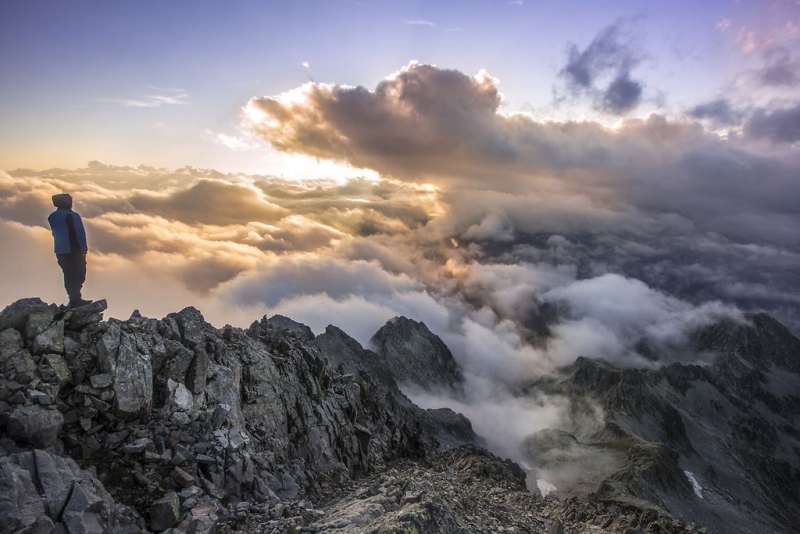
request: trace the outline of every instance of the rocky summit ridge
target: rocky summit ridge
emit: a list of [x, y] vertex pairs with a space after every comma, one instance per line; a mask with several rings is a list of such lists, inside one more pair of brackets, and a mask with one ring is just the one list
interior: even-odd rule
[[[757, 326], [724, 325], [697, 338], [705, 350], [721, 352], [715, 368], [672, 365], [658, 371], [618, 370], [584, 358], [550, 378], [527, 386], [531, 390], [556, 392], [574, 400], [574, 427], [530, 437], [526, 451], [539, 464], [586, 460], [581, 451], [613, 450], [617, 467], [600, 477], [600, 486], [572, 496], [543, 496], [526, 488], [526, 473], [516, 464], [482, 449], [468, 419], [448, 409], [422, 410], [404, 395], [397, 383], [458, 393], [463, 377], [448, 349], [424, 324], [400, 317], [388, 323], [373, 337], [371, 351], [333, 325], [316, 337], [308, 327], [283, 316], [265, 317], [245, 329], [212, 327], [194, 307], [155, 320], [134, 312], [128, 320], [103, 319], [104, 301], [68, 310], [31, 297], [10, 304], [0, 314], [0, 532], [34, 534], [55, 533], [394, 532], [401, 533], [514, 532], [688, 532], [706, 529], [686, 523], [693, 520], [715, 532], [740, 516], [726, 509], [738, 503], [769, 531], [779, 532], [797, 518], [796, 496], [777, 494], [797, 488], [797, 379], [798, 340], [764, 318], [753, 319]], [[603, 426], [582, 426], [581, 407], [590, 399], [606, 412]], [[725, 436], [713, 434], [701, 416], [718, 408], [723, 407], [711, 425], [730, 420]], [[704, 509], [686, 472], [697, 474], [709, 503]], [[737, 490], [738, 476], [753, 476], [751, 484]], [[765, 427], [755, 422], [764, 409], [771, 411]], [[773, 360], [765, 366], [755, 352], [770, 353]], [[760, 489], [767, 496], [743, 503]], [[712, 462], [716, 450], [722, 452], [723, 464]], [[634, 393], [643, 399], [639, 406], [627, 399]], [[742, 442], [760, 441], [747, 452]], [[696, 390], [716, 387], [719, 395]]]

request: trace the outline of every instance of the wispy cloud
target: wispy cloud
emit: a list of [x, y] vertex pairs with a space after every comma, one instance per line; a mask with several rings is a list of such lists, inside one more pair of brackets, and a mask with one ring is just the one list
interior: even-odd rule
[[403, 21], [404, 24], [422, 26], [426, 26], [434, 28], [435, 28], [439, 27], [434, 23], [430, 21], [422, 19], [418, 19], [420, 20], [411, 20]]
[[719, 20], [715, 26], [716, 29], [721, 32], [725, 32], [730, 26], [731, 24], [731, 20], [727, 18], [723, 17]]
[[237, 152], [256, 149], [260, 146], [256, 141], [245, 136], [227, 135], [229, 134], [215, 132], [209, 129], [207, 129], [203, 132], [206, 137], [210, 139], [215, 143], [226, 147]]
[[512, 0], [506, 3], [509, 5], [521, 6], [524, 4], [523, 0]]
[[149, 84], [145, 86], [149, 89], [160, 92], [182, 93], [186, 93], [186, 89], [182, 88], [174, 87], [165, 87]]
[[117, 105], [125, 107], [146, 108], [152, 108], [170, 105], [184, 105], [188, 103], [189, 95], [185, 93], [181, 93], [173, 96], [165, 95], [151, 95], [135, 98], [112, 98], [102, 97], [94, 98], [93, 100], [100, 103], [113, 105]]
[[757, 49], [760, 45], [760, 39], [756, 33], [743, 27], [737, 32], [736, 41], [740, 49], [744, 53], [749, 53]]

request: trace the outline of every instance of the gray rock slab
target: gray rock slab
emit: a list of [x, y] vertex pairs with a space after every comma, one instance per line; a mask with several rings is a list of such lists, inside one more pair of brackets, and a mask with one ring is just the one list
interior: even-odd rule
[[35, 354], [54, 353], [63, 354], [65, 349], [64, 326], [64, 321], [60, 320], [52, 323], [50, 327], [36, 335], [33, 342], [31, 351]]
[[57, 354], [46, 354], [43, 358], [44, 363], [52, 370], [57, 380], [60, 387], [64, 386], [71, 380], [72, 376], [71, 372], [64, 358]]
[[71, 330], [76, 330], [84, 327], [90, 324], [96, 323], [101, 321], [103, 317], [102, 313], [107, 307], [106, 299], [102, 299], [87, 305], [72, 309], [71, 314], [65, 326]]
[[70, 494], [72, 481], [80, 475], [79, 469], [68, 461], [41, 450], [35, 450], [34, 454], [36, 470], [36, 478], [43, 493], [49, 516], [53, 520], [57, 521], [65, 507]]
[[32, 406], [20, 407], [14, 410], [9, 417], [7, 428], [8, 436], [16, 440], [29, 443], [36, 447], [46, 448], [56, 442], [63, 423], [63, 416], [59, 411], [47, 409], [36, 405]]
[[22, 467], [14, 463], [10, 457], [0, 458], [0, 532], [14, 532], [34, 524], [38, 518], [46, 515], [44, 502], [42, 501], [30, 472]]
[[152, 408], [153, 396], [153, 379], [151, 359], [149, 354], [140, 353], [137, 349], [135, 336], [124, 331], [120, 338], [118, 351], [114, 373], [114, 386], [116, 406], [116, 415], [124, 419], [131, 419], [148, 416]]
[[187, 488], [195, 483], [195, 478], [190, 474], [184, 470], [177, 466], [176, 466], [172, 472], [171, 471], [170, 477], [176, 484], [182, 488]]
[[129, 443], [122, 447], [122, 452], [128, 454], [139, 454], [146, 450], [154, 451], [154, 444], [152, 440], [148, 438], [139, 438], [133, 442]]
[[113, 382], [113, 376], [109, 373], [101, 373], [103, 374], [94, 375], [90, 377], [90, 382], [93, 388], [102, 389], [111, 386]]

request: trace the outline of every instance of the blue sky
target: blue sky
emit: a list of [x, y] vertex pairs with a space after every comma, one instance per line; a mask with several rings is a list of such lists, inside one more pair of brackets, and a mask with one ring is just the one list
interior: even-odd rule
[[78, 166], [94, 159], [115, 164], [179, 167], [189, 165], [235, 171], [292, 173], [292, 164], [261, 141], [232, 150], [220, 143], [220, 134], [240, 140], [240, 111], [251, 97], [280, 94], [309, 80], [374, 88], [381, 79], [414, 60], [472, 75], [483, 69], [498, 80], [505, 99], [503, 111], [534, 111], [539, 117], [560, 119], [584, 117], [612, 120], [594, 112], [586, 102], [573, 99], [554, 107], [554, 95], [564, 88], [560, 75], [571, 43], [582, 50], [608, 25], [621, 24], [621, 39], [640, 58], [632, 73], [644, 86], [643, 100], [632, 115], [642, 116], [652, 111], [680, 114], [689, 107], [716, 97], [755, 56], [742, 53], [736, 33], [747, 30], [763, 36], [800, 16], [800, 7], [793, 1], [750, 1], [659, 2], [630, 0], [602, 2], [550, 1], [269, 1], [139, 1], [135, 2], [8, 0], [0, 4], [0, 115], [0, 168]]

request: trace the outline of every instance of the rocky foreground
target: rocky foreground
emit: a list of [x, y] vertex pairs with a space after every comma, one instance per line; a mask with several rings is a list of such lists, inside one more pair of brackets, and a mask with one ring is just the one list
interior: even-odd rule
[[[283, 317], [264, 318], [246, 330], [229, 327], [215, 329], [192, 307], [158, 320], [133, 314], [127, 321], [102, 321], [103, 301], [74, 310], [66, 310], [31, 298], [18, 301], [0, 311], [0, 533], [67, 533], [364, 532], [442, 533], [471, 532], [688, 532], [696, 530], [643, 500], [633, 501], [608, 491], [581, 498], [558, 499], [528, 492], [522, 468], [479, 447], [468, 420], [449, 410], [421, 410], [397, 388], [397, 372], [405, 382], [419, 376], [458, 390], [460, 377], [447, 349], [423, 324], [405, 320], [391, 322], [377, 336], [376, 352], [369, 351], [334, 326], [317, 337], [306, 327]], [[387, 359], [414, 347], [438, 347], [431, 365], [442, 372], [426, 373], [418, 358], [405, 367]]]

